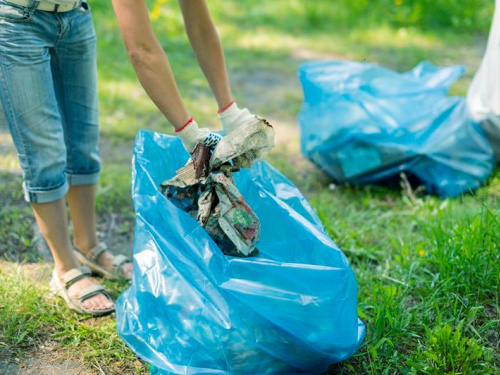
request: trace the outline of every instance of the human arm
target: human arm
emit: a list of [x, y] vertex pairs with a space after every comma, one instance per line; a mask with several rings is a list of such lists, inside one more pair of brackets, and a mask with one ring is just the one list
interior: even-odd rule
[[206, 0], [179, 0], [179, 4], [182, 12], [187, 35], [199, 64], [207, 80], [217, 102], [220, 111], [230, 105], [234, 100], [231, 91], [224, 56], [222, 46], [216, 29], [212, 19], [207, 5]]
[[151, 24], [145, 0], [112, 0], [113, 7], [116, 15], [129, 58], [143, 87], [149, 96], [171, 124], [174, 126], [186, 149], [191, 152], [196, 144], [200, 142], [205, 142], [207, 146], [213, 146], [216, 136], [207, 129], [199, 129], [196, 123], [189, 114], [182, 100], [166, 54], [154, 33]]
[[184, 20], [186, 31], [192, 47], [201, 68], [217, 101], [219, 110], [218, 112], [224, 129], [228, 134], [240, 126], [244, 126], [254, 120], [255, 116], [246, 108], [240, 109], [235, 101], [231, 92], [222, 46], [213, 21], [208, 8], [206, 0], [179, 0], [180, 5]]
[[113, 7], [116, 15], [129, 58], [144, 89], [162, 113], [175, 128], [180, 128], [187, 122], [190, 117], [180, 96], [167, 56], [155, 35], [151, 25], [145, 0], [112, 0]]

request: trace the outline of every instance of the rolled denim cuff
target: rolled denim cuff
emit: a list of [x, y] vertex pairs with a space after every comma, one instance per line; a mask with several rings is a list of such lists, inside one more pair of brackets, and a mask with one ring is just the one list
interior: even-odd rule
[[66, 173], [67, 179], [69, 185], [92, 185], [96, 184], [99, 180], [100, 175], [100, 171], [97, 171], [97, 172], [89, 174], [76, 174]]
[[23, 182], [24, 197], [27, 202], [34, 203], [48, 203], [56, 201], [61, 199], [67, 194], [69, 187], [68, 181], [64, 181], [62, 185], [54, 189], [46, 190], [28, 190]]

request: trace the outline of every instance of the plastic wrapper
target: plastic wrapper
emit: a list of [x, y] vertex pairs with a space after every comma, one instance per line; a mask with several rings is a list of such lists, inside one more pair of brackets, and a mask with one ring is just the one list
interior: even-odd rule
[[468, 91], [467, 100], [472, 113], [476, 120], [480, 121], [481, 125], [488, 137], [494, 149], [497, 160], [500, 160], [500, 0], [496, 0], [495, 5], [495, 10], [486, 50], [479, 69], [474, 78]]
[[304, 104], [299, 116], [302, 153], [338, 182], [360, 185], [375, 183], [393, 183], [399, 181], [401, 172], [409, 175], [411, 180], [425, 187], [426, 192], [443, 196], [454, 196], [476, 189], [492, 172], [494, 165], [493, 151], [479, 124], [473, 119], [463, 98], [446, 96], [450, 85], [463, 74], [463, 68], [458, 66], [438, 68], [425, 61], [407, 73], [398, 73], [373, 64], [339, 61], [305, 63], [298, 72], [304, 91]]
[[234, 174], [235, 184], [261, 222], [259, 257], [241, 258], [224, 255], [201, 225], [187, 213], [177, 207], [159, 191], [158, 186], [184, 165], [188, 157], [177, 138], [141, 130], [134, 148], [132, 193], [136, 215], [134, 246], [134, 270], [132, 286], [118, 299], [116, 311], [118, 332], [127, 344], [142, 358], [153, 365], [162, 374], [321, 374], [332, 364], [347, 358], [358, 349], [365, 334], [364, 324], [357, 318], [357, 282], [346, 257], [329, 237], [315, 213], [295, 186], [266, 162], [259, 162]]

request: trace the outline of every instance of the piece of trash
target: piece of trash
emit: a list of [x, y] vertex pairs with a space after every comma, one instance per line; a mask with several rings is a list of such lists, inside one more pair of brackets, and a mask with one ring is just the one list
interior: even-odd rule
[[356, 278], [347, 259], [327, 233], [317, 215], [297, 188], [285, 177], [265, 162], [258, 162], [233, 174], [234, 185], [260, 220], [259, 257], [239, 257], [225, 256], [205, 229], [159, 191], [158, 186], [187, 163], [188, 156], [178, 138], [147, 131], [139, 131], [134, 148], [132, 194], [135, 211], [134, 264], [132, 285], [120, 297], [116, 304], [117, 332], [136, 354], [151, 365], [152, 372], [159, 374], [318, 374], [326, 372], [332, 364], [346, 359], [357, 351], [365, 335], [365, 327], [358, 317]]
[[445, 196], [455, 196], [478, 188], [490, 175], [494, 166], [494, 159], [491, 147], [482, 129], [470, 114], [464, 98], [446, 96], [449, 87], [465, 70], [458, 66], [438, 68], [427, 62], [422, 62], [411, 71], [404, 73], [398, 73], [373, 64], [341, 61], [305, 63], [298, 72], [304, 91], [304, 102], [299, 118], [301, 129], [301, 144], [304, 155], [338, 182], [359, 185], [378, 183], [397, 185], [400, 174], [404, 172], [409, 176], [409, 181], [423, 185], [427, 193]]
[[245, 201], [233, 182], [232, 173], [239, 171], [240, 167], [249, 168], [251, 164], [265, 156], [273, 146], [274, 131], [271, 125], [263, 119], [256, 116], [255, 120], [235, 130], [220, 141], [212, 154], [207, 146], [201, 143], [196, 146], [187, 165], [176, 171], [176, 176], [160, 184], [160, 191], [179, 208], [185, 211], [202, 225], [225, 255], [243, 257], [258, 256], [258, 250], [255, 246], [259, 239], [260, 231], [260, 223], [258, 218]]
[[259, 160], [263, 160], [274, 146], [274, 128], [264, 119], [255, 115], [255, 119], [244, 126], [241, 126], [225, 136], [221, 142], [217, 145], [210, 162], [210, 169], [214, 169], [230, 160], [234, 160], [235, 167], [250, 168], [251, 164]]
[[220, 166], [217, 171], [209, 172], [210, 149], [200, 143], [195, 149], [191, 157], [191, 161], [184, 167], [177, 171], [177, 175], [171, 179], [164, 182], [160, 185], [160, 191], [175, 205], [186, 212], [203, 226], [225, 255], [245, 257], [258, 255], [258, 251], [255, 246], [259, 239], [260, 231], [260, 221], [245, 201], [243, 197], [235, 186], [232, 177], [232, 172], [240, 169], [227, 164]]

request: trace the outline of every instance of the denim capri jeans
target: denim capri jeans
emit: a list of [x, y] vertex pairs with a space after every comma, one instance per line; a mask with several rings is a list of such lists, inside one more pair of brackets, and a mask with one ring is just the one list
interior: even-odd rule
[[61, 13], [41, 11], [36, 9], [38, 2], [33, 0], [25, 7], [16, 5], [5, 0], [0, 0], [0, 98], [5, 116], [18, 156], [23, 173], [23, 186], [26, 200], [33, 203], [44, 203], [56, 201], [64, 197], [70, 185], [94, 185], [99, 179], [100, 164], [98, 148], [98, 127], [99, 123], [96, 60], [96, 37], [88, 4], [84, 3], [72, 11]]

